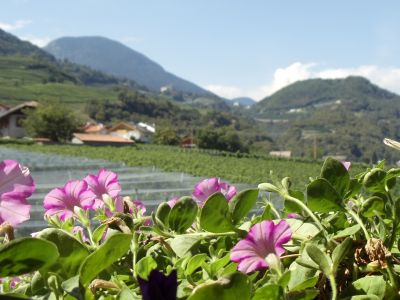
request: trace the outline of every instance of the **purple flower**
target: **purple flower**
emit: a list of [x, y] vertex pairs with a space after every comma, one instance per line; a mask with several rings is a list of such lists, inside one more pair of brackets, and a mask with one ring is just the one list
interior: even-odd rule
[[74, 214], [74, 206], [80, 207], [86, 210], [88, 209], [92, 209], [96, 196], [92, 191], [88, 190], [88, 186], [86, 181], [80, 180], [74, 180], [66, 183], [64, 187], [60, 188], [56, 188], [52, 190], [45, 196], [44, 203], [44, 207], [46, 210], [46, 215], [58, 215], [61, 221], [71, 218]]
[[162, 273], [156, 270], [152, 270], [147, 281], [139, 277], [138, 280], [142, 294], [143, 300], [176, 300], [177, 286], [177, 273], [175, 269], [169, 274], [171, 275], [166, 276]]
[[346, 168], [347, 172], [349, 170], [351, 166], [351, 162], [347, 161], [341, 161], [342, 165]]
[[288, 213], [287, 216], [287, 218], [292, 219], [299, 219], [300, 217], [300, 215], [296, 213]]
[[236, 195], [237, 191], [235, 187], [228, 184], [224, 182], [220, 182], [220, 178], [212, 178], [206, 179], [196, 184], [194, 191], [192, 194], [193, 198], [201, 205], [213, 194], [217, 192], [221, 192], [226, 198], [229, 201]]
[[171, 198], [168, 202], [167, 200], [167, 204], [171, 207], [169, 208], [173, 208], [178, 201], [179, 199], [178, 197], [175, 197]]
[[84, 180], [88, 184], [88, 188], [96, 195], [95, 201], [92, 209], [104, 208], [103, 195], [107, 195], [112, 198], [115, 202], [116, 206], [116, 210], [122, 212], [123, 210], [123, 205], [122, 201], [118, 201], [119, 196], [121, 189], [121, 187], [118, 181], [118, 176], [114, 173], [105, 169], [101, 169], [97, 175], [90, 174], [85, 177]]
[[292, 233], [289, 225], [286, 221], [282, 220], [277, 224], [275, 225], [273, 221], [265, 221], [255, 224], [250, 230], [246, 238], [238, 242], [231, 251], [231, 261], [239, 263], [238, 270], [244, 273], [249, 273], [260, 269], [267, 268], [268, 264], [265, 260], [268, 254], [274, 254], [279, 258], [286, 250], [281, 246], [291, 239]]
[[28, 168], [24, 167], [14, 160], [5, 160], [0, 163], [0, 224], [7, 222], [13, 226], [15, 226], [29, 219], [31, 206], [26, 199], [31, 196], [35, 189], [35, 185]]

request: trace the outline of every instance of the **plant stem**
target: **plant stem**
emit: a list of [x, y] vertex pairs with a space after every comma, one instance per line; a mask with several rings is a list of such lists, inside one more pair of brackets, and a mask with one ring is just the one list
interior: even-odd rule
[[353, 210], [349, 209], [347, 209], [347, 211], [354, 219], [360, 226], [362, 229], [367, 240], [369, 240], [371, 238], [364, 224], [360, 218]]
[[326, 233], [325, 228], [324, 228], [319, 220], [311, 210], [300, 200], [289, 195], [290, 194], [285, 193], [283, 195], [285, 199], [286, 200], [290, 201], [296, 204], [304, 210], [313, 220], [316, 223], [317, 227], [325, 233]]
[[335, 300], [337, 299], [337, 289], [335, 277], [334, 275], [331, 275], [328, 277], [332, 291], [332, 298], [330, 299]]
[[390, 262], [387, 262], [387, 270], [389, 277], [391, 283], [394, 290], [398, 291], [399, 290], [397, 282], [395, 276], [394, 278], [393, 270], [392, 266]]

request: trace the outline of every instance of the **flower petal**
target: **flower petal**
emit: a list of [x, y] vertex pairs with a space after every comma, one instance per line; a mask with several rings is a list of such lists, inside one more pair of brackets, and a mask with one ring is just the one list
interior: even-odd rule
[[30, 216], [30, 212], [31, 206], [24, 198], [20, 199], [8, 198], [2, 195], [0, 203], [0, 224], [7, 221], [9, 223], [13, 226], [15, 226], [25, 221], [29, 220]]

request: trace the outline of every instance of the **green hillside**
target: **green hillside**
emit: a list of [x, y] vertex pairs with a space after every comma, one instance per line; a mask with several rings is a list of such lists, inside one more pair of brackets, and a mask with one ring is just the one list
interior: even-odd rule
[[350, 77], [343, 79], [314, 79], [299, 81], [286, 87], [267, 97], [253, 106], [254, 112], [267, 113], [270, 111], [282, 111], [299, 108], [309, 109], [332, 105], [338, 102], [347, 108], [353, 111], [359, 111], [363, 110], [374, 111], [386, 105], [391, 105], [400, 102], [400, 97], [397, 95], [381, 88], [362, 77]]
[[92, 99], [104, 99], [117, 100], [118, 91], [109, 87], [94, 86], [79, 84], [79, 78], [65, 72], [56, 66], [48, 63], [44, 63], [38, 58], [34, 56], [6, 55], [0, 55], [0, 102], [11, 104], [24, 101], [56, 99], [68, 103], [83, 104]]
[[348, 78], [331, 80], [315, 79], [300, 81], [282, 89], [253, 106], [251, 111], [272, 135], [279, 148], [291, 150], [295, 156], [309, 156], [339, 155], [344, 156], [348, 159], [369, 162], [375, 162], [382, 159], [386, 159], [393, 162], [399, 159], [381, 143], [384, 137], [389, 137], [396, 139], [400, 139], [400, 96], [383, 89], [360, 77], [348, 77]]

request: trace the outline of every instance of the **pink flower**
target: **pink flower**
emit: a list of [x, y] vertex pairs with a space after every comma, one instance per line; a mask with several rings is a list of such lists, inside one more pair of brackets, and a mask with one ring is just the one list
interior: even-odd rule
[[141, 200], [134, 200], [133, 203], [133, 210], [130, 212], [140, 212], [143, 216], [146, 212], [146, 208], [144, 204]]
[[88, 209], [92, 209], [96, 196], [92, 191], [88, 190], [88, 186], [86, 181], [80, 180], [74, 180], [66, 183], [64, 187], [60, 188], [56, 188], [52, 190], [45, 196], [44, 203], [44, 207], [46, 210], [46, 215], [58, 215], [61, 221], [71, 218], [74, 214], [74, 206], [80, 207], [86, 210]]
[[350, 170], [351, 162], [347, 161], [343, 161], [341, 162], [344, 167], [345, 167], [348, 172], [349, 168]]
[[117, 174], [112, 172], [105, 169], [101, 169], [97, 175], [90, 174], [86, 176], [83, 180], [88, 184], [88, 188], [96, 195], [95, 202], [92, 209], [104, 208], [103, 195], [107, 195], [112, 198], [115, 202], [116, 210], [122, 212], [123, 210], [123, 202], [119, 198], [121, 187], [119, 183]]
[[167, 204], [171, 207], [169, 208], [173, 208], [179, 199], [178, 197], [175, 197], [171, 198], [168, 202], [167, 200]]
[[196, 184], [194, 191], [192, 194], [193, 198], [201, 205], [213, 194], [217, 192], [221, 192], [226, 198], [229, 201], [236, 195], [237, 191], [235, 187], [228, 184], [224, 182], [220, 182], [220, 178], [212, 178], [206, 179]]
[[244, 273], [249, 273], [259, 269], [268, 268], [268, 264], [265, 260], [268, 254], [274, 254], [279, 258], [286, 250], [281, 246], [291, 239], [292, 233], [289, 225], [286, 221], [282, 220], [277, 224], [275, 225], [273, 221], [265, 221], [255, 224], [250, 230], [246, 238], [238, 242], [231, 251], [231, 261], [239, 263], [238, 270]]
[[35, 185], [28, 168], [24, 167], [14, 160], [5, 160], [0, 163], [0, 224], [7, 222], [14, 226], [15, 226], [29, 219], [31, 206], [25, 199], [31, 196], [35, 189]]

